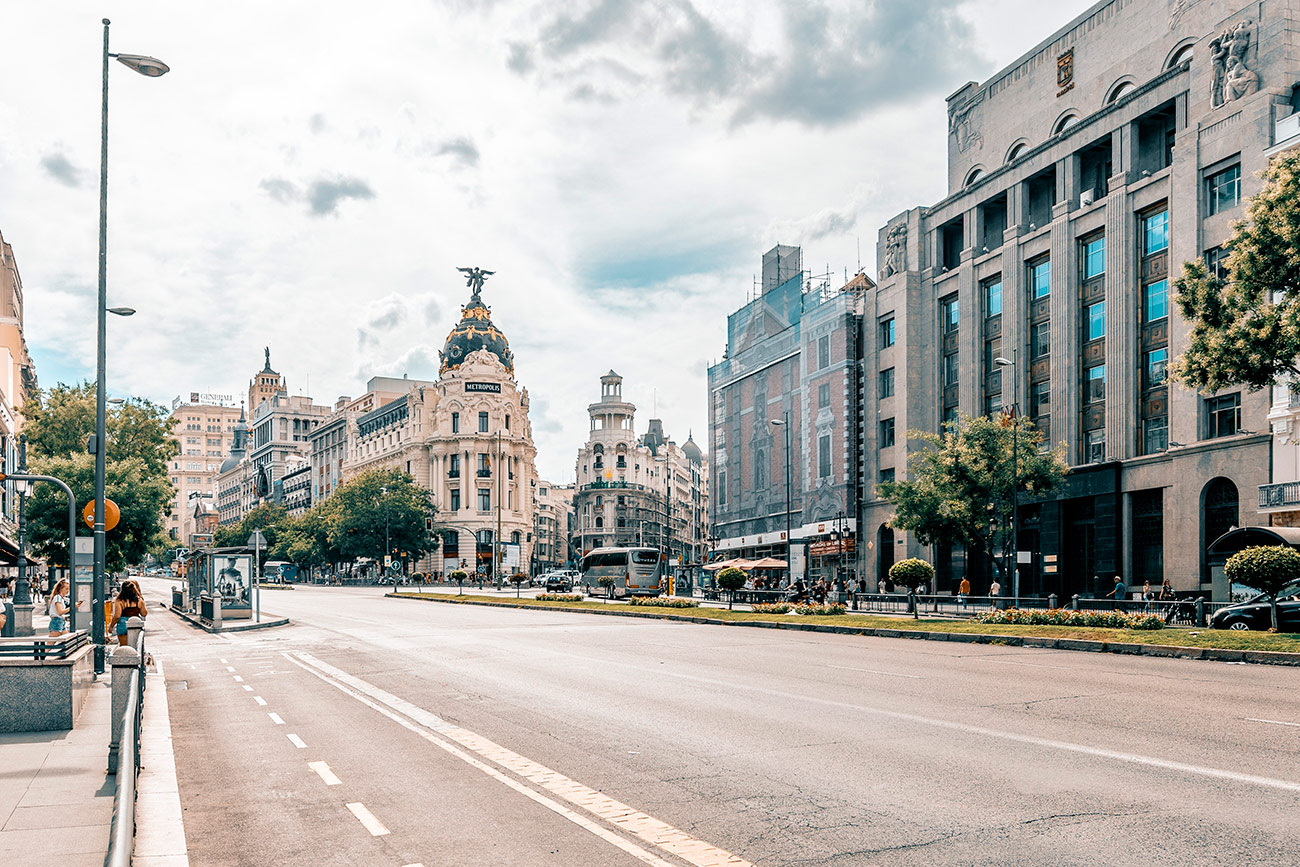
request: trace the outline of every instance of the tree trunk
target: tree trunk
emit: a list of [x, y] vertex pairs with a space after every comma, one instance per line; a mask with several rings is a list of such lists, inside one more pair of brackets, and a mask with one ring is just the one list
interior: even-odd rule
[[1278, 629], [1277, 600], [1277, 594], [1273, 593], [1270, 598], [1271, 619], [1272, 623], [1272, 630], [1277, 633]]

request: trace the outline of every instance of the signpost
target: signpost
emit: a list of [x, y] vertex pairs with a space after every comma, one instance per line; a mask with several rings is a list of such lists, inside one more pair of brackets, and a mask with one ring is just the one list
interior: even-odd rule
[[255, 578], [254, 589], [255, 620], [260, 623], [260, 594], [261, 572], [260, 552], [267, 542], [260, 529], [255, 529], [247, 541], [248, 546], [253, 547], [255, 552], [254, 572]]

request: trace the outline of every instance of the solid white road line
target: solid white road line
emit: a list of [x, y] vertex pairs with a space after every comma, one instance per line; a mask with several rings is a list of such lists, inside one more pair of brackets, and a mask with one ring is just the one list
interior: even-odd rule
[[347, 803], [347, 807], [373, 836], [382, 836], [391, 833], [363, 804], [356, 802], [354, 803]]
[[913, 679], [924, 679], [920, 676], [890, 672], [872, 669], [831, 665], [830, 668], [876, 674], [894, 677]]
[[1246, 718], [1247, 721], [1251, 721], [1263, 723], [1273, 724], [1291, 727], [1300, 727], [1300, 723], [1254, 718]]
[[267, 704], [266, 700], [259, 696], [254, 696], [254, 701], [260, 706], [266, 706]]
[[276, 713], [271, 712], [267, 714], [273, 722], [277, 725], [284, 725], [285, 723], [283, 719]]
[[326, 762], [322, 761], [308, 762], [308, 767], [312, 770], [328, 785], [340, 785], [341, 781], [332, 771]]
[[286, 736], [298, 749], [305, 749], [307, 746], [303, 740], [296, 734], [291, 733]]
[[304, 653], [285, 653], [286, 658], [330, 684], [486, 774], [642, 861], [655, 867], [671, 867], [669, 862], [629, 841], [562, 804], [538, 792], [460, 749], [456, 743], [653, 846], [698, 867], [754, 867], [738, 856], [714, 846], [500, 746], [472, 732], [449, 723], [423, 709]]

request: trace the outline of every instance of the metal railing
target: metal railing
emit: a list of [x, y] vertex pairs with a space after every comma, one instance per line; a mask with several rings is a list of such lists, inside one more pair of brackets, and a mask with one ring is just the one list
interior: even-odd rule
[[1300, 504], [1300, 482], [1286, 482], [1281, 483], [1262, 485], [1258, 486], [1258, 508], [1264, 508], [1287, 506]]
[[138, 773], [141, 767], [140, 742], [145, 683], [145, 652], [142, 632], [139, 644], [140, 664], [131, 670], [116, 771], [116, 789], [108, 850], [105, 859], [105, 867], [131, 867], [135, 832], [135, 807]]
[[90, 635], [83, 630], [56, 637], [34, 636], [0, 639], [0, 658], [29, 658], [53, 660], [66, 659], [90, 642]]

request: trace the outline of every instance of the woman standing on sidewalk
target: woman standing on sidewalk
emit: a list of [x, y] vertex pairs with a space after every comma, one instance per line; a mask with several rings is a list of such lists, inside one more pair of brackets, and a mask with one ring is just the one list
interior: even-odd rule
[[49, 597], [48, 613], [50, 617], [49, 630], [49, 637], [57, 637], [67, 633], [69, 624], [68, 619], [71, 613], [71, 608], [66, 594], [69, 588], [69, 581], [65, 578], [58, 581]]
[[113, 604], [112, 621], [119, 645], [127, 645], [128, 639], [127, 620], [131, 617], [138, 617], [144, 619], [147, 615], [145, 603], [138, 584], [134, 579], [126, 579], [122, 584], [117, 597]]

